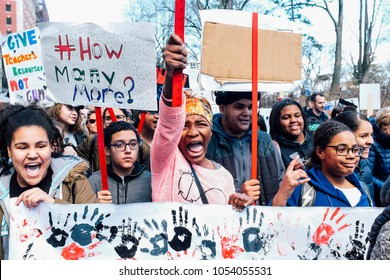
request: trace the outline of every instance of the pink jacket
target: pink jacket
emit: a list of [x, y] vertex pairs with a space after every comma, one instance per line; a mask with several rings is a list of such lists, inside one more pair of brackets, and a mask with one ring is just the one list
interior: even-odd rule
[[[151, 150], [152, 195], [153, 202], [182, 202], [202, 204], [198, 188], [193, 178], [190, 166], [188, 162], [181, 152], [178, 147], [185, 121], [185, 96], [183, 95], [183, 103], [181, 107], [168, 107], [161, 99], [160, 101], [158, 125], [154, 135]], [[206, 194], [209, 204], [227, 204], [231, 194], [235, 192], [233, 177], [226, 169], [219, 164], [215, 163], [218, 167], [214, 170], [206, 169], [198, 165], [193, 164], [194, 169]]]

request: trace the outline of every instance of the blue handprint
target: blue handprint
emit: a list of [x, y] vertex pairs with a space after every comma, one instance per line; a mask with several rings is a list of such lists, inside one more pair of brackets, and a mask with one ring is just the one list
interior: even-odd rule
[[142, 248], [141, 251], [145, 253], [149, 253], [153, 256], [165, 255], [168, 251], [168, 241], [167, 228], [167, 224], [166, 220], [162, 220], [161, 225], [161, 230], [159, 224], [154, 219], [150, 222], [145, 219], [144, 221], [147, 227], [152, 231], [156, 230], [157, 231], [150, 239], [148, 234], [144, 233], [145, 236], [150, 242], [153, 246], [153, 249], [149, 250], [148, 248]]

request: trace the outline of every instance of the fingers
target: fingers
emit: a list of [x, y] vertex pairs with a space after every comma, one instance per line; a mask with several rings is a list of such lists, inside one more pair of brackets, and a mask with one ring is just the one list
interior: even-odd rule
[[308, 178], [301, 178], [297, 180], [296, 183], [297, 185], [296, 186], [305, 184], [306, 183], [310, 181], [312, 179]]
[[286, 171], [287, 172], [285, 173], [294, 171], [295, 168], [294, 168], [298, 163], [299, 161], [300, 163], [300, 159], [299, 156], [296, 156], [290, 163], [287, 167]]
[[297, 161], [299, 162], [294, 166], [294, 170], [300, 169], [304, 169], [305, 167], [305, 166], [301, 161]]
[[173, 33], [169, 38], [167, 42], [167, 44], [174, 45], [172, 44], [179, 45], [183, 45], [183, 41], [181, 39], [177, 34]]
[[258, 200], [260, 196], [260, 184], [259, 180], [255, 179], [250, 179], [252, 180], [245, 181], [242, 185], [241, 190], [240, 188], [240, 193], [243, 193], [249, 196], [254, 200]]
[[178, 35], [174, 34], [172, 34], [168, 40], [167, 43], [163, 49], [163, 56], [166, 66], [167, 71], [171, 71], [177, 69], [185, 69], [187, 64], [187, 55], [188, 55], [187, 51], [183, 42]]
[[233, 193], [229, 198], [229, 204], [231, 204], [235, 210], [239, 211], [239, 212], [243, 210], [245, 207], [250, 205], [253, 204], [253, 199], [250, 197], [242, 193]]
[[112, 203], [112, 197], [110, 191], [106, 190], [102, 190], [97, 193], [98, 195], [98, 199], [99, 203]]
[[18, 197], [16, 201], [16, 205], [18, 205], [22, 202], [28, 208], [33, 208], [38, 206], [40, 202], [43, 202], [54, 203], [54, 198], [50, 197], [47, 193], [40, 189], [36, 187], [36, 188], [31, 189], [24, 192]]

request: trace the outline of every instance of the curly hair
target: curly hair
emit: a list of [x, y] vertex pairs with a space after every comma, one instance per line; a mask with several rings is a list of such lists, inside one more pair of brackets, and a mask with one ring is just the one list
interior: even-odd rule
[[318, 148], [323, 149], [327, 146], [336, 135], [342, 132], [347, 131], [353, 133], [351, 129], [346, 125], [340, 122], [333, 120], [329, 120], [322, 123], [315, 131], [313, 135], [313, 142], [314, 148], [311, 154], [310, 160], [308, 166], [308, 167], [319, 166], [323, 165], [322, 164], [321, 160], [317, 155], [316, 149]]
[[308, 123], [306, 115], [301, 105], [296, 101], [292, 99], [288, 98], [281, 100], [274, 104], [271, 111], [269, 119], [270, 133], [269, 133], [272, 138], [282, 135], [283, 133], [280, 121], [280, 113], [283, 108], [287, 106], [294, 105], [298, 107], [302, 116], [304, 123], [304, 128], [303, 130], [307, 132], [308, 130]]
[[[55, 103], [53, 106], [47, 109], [47, 114], [52, 118], [62, 123], [61, 119], [60, 118], [61, 110], [62, 106], [69, 106], [73, 107], [73, 106], [61, 103]], [[81, 115], [77, 110], [77, 117], [76, 121], [74, 125], [69, 125], [69, 131], [70, 131], [76, 134], [84, 131], [82, 124], [82, 119]]]
[[[43, 128], [47, 133], [48, 138], [51, 145], [55, 146], [63, 142], [62, 135], [44, 109], [41, 108], [34, 104], [29, 106], [17, 105], [11, 105], [7, 107], [0, 112], [0, 156], [4, 158], [4, 164], [9, 163], [9, 157], [7, 149], [11, 144], [15, 132], [18, 128], [22, 127], [37, 126]], [[63, 151], [61, 146], [52, 153], [52, 157], [58, 157]]]

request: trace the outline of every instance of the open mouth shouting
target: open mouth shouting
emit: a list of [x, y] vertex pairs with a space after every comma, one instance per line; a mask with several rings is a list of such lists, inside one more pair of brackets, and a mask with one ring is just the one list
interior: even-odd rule
[[195, 157], [197, 157], [203, 154], [204, 149], [203, 144], [202, 142], [194, 141], [187, 145], [187, 150], [190, 156]]
[[38, 175], [41, 169], [41, 164], [39, 163], [28, 163], [27, 165], [26, 163], [24, 170], [25, 168], [26, 173], [30, 176], [34, 177]]

